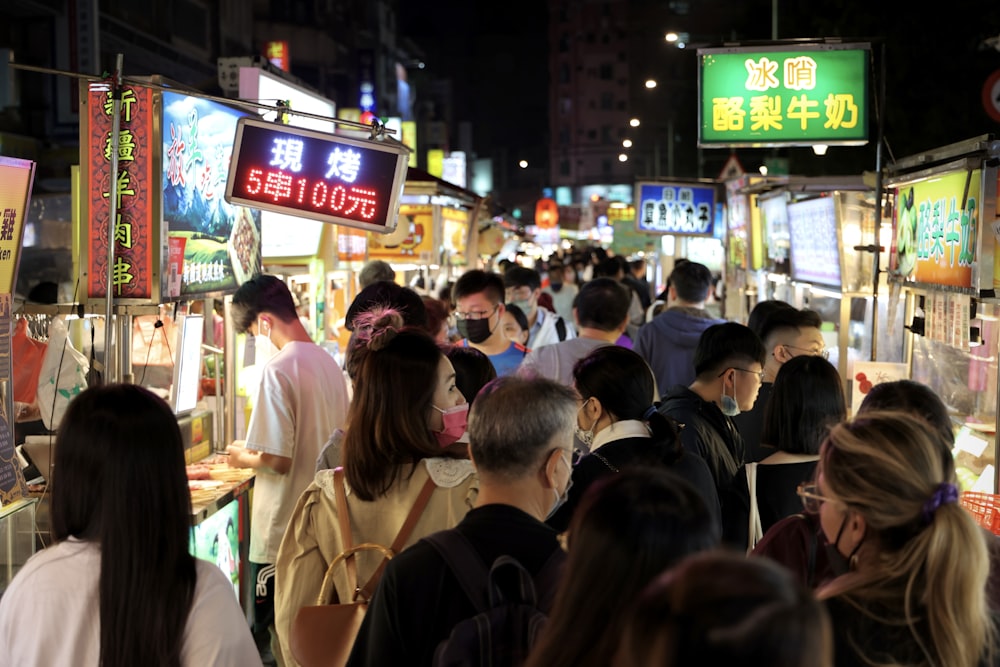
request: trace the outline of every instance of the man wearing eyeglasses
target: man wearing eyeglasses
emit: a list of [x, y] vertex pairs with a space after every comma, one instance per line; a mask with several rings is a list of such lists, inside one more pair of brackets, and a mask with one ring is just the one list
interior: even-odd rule
[[499, 376], [509, 375], [515, 371], [527, 355], [527, 349], [520, 344], [509, 340], [504, 334], [501, 322], [505, 309], [503, 301], [505, 292], [503, 280], [499, 274], [478, 270], [469, 270], [456, 281], [453, 292], [453, 300], [456, 304], [455, 321], [459, 334], [462, 338], [460, 345], [477, 349], [488, 356]]
[[695, 379], [691, 386], [676, 385], [669, 390], [658, 410], [684, 425], [680, 436], [685, 451], [701, 457], [707, 464], [721, 498], [744, 463], [745, 445], [731, 418], [752, 408], [764, 375], [765, 349], [756, 334], [746, 326], [731, 322], [711, 326], [701, 335], [694, 353]]
[[746, 444], [746, 462], [759, 461], [774, 453], [774, 447], [764, 447], [760, 440], [764, 411], [771, 394], [774, 380], [778, 371], [785, 362], [796, 356], [809, 355], [829, 357], [821, 331], [822, 319], [815, 311], [789, 307], [771, 309], [762, 317], [756, 320], [756, 332], [765, 346], [764, 380], [753, 408], [735, 417], [734, 421]]

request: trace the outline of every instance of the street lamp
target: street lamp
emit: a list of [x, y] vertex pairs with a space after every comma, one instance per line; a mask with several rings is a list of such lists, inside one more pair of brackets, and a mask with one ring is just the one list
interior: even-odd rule
[[622, 144], [623, 148], [630, 148], [634, 145], [631, 139], [623, 139]]
[[618, 156], [618, 160], [623, 163], [627, 161], [629, 156], [625, 153], [620, 153]]
[[649, 79], [645, 81], [645, 86], [647, 89], [651, 89], [656, 88], [657, 84], [657, 83], [654, 79]]
[[639, 127], [641, 121], [637, 118], [633, 118], [629, 120], [629, 125], [634, 128]]
[[527, 160], [521, 159], [518, 164], [520, 168], [525, 169], [529, 166]]

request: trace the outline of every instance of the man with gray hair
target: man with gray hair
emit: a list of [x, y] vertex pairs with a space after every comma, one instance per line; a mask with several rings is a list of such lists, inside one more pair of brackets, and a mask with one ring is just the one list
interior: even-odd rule
[[360, 284], [360, 288], [363, 289], [376, 282], [381, 281], [395, 282], [395, 272], [388, 262], [377, 260], [371, 260], [364, 264], [358, 275], [358, 279]]
[[[508, 556], [519, 562], [534, 579], [541, 610], [546, 613], [558, 582], [559, 567], [564, 559], [555, 531], [543, 523], [566, 499], [570, 482], [573, 435], [579, 401], [572, 389], [550, 380], [503, 376], [485, 386], [474, 401], [468, 420], [471, 457], [479, 475], [479, 491], [475, 506], [452, 530], [442, 531], [420, 541], [390, 560], [367, 612], [351, 654], [349, 665], [431, 664], [437, 646], [448, 638], [455, 625], [481, 611], [468, 597], [453, 568], [487, 571], [500, 556]], [[486, 596], [487, 577], [484, 572], [482, 584]]]

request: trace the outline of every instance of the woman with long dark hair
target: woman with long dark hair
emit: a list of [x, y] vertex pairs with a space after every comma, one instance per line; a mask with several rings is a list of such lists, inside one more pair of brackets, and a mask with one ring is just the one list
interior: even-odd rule
[[[357, 367], [342, 448], [343, 470], [321, 470], [299, 499], [279, 549], [276, 565], [276, 625], [286, 665], [298, 664], [291, 652], [291, 626], [300, 607], [314, 604], [329, 564], [341, 553], [348, 538], [355, 546], [367, 543], [390, 547], [421, 496], [426, 502], [402, 547], [409, 546], [425, 535], [455, 526], [473, 506], [478, 490], [478, 479], [461, 438], [466, 430], [467, 402], [457, 386], [455, 371], [445, 352], [424, 330], [405, 326], [398, 311], [378, 308], [355, 318], [355, 333], [361, 336], [362, 353], [356, 356]], [[384, 558], [381, 552], [366, 550], [355, 555], [358, 586], [370, 581]], [[339, 477], [342, 473], [351, 535], [345, 536], [340, 528]], [[342, 572], [335, 582], [337, 600], [350, 603], [356, 592]]]
[[703, 460], [684, 452], [680, 443], [678, 424], [655, 409], [655, 380], [646, 362], [634, 351], [614, 344], [596, 348], [573, 367], [574, 385], [582, 401], [577, 416], [577, 438], [590, 450], [574, 466], [571, 486], [566, 503], [546, 522], [555, 529], [564, 530], [569, 526], [572, 514], [586, 490], [594, 481], [632, 467], [652, 466], [672, 469], [693, 484], [702, 495], [710, 512], [716, 520], [720, 519], [719, 503], [710, 471]]
[[261, 665], [260, 658], [229, 579], [215, 566], [190, 555], [191, 506], [181, 436], [175, 416], [163, 400], [138, 385], [114, 384], [85, 390], [70, 403], [56, 439], [52, 492], [52, 534], [57, 542], [31, 557], [0, 599], [0, 653], [10, 665], [84, 665], [96, 667]]

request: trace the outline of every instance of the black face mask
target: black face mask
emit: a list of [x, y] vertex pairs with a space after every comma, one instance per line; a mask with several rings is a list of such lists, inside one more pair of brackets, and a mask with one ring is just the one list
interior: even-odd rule
[[490, 328], [489, 317], [476, 320], [457, 320], [456, 324], [459, 335], [475, 344], [480, 344], [486, 341], [490, 336], [492, 332]]
[[847, 573], [851, 570], [851, 561], [857, 553], [864, 541], [864, 536], [859, 542], [849, 555], [845, 556], [840, 552], [838, 547], [840, 539], [850, 516], [846, 514], [835, 540], [833, 544], [827, 542], [825, 548], [830, 566], [834, 576], [840, 576]]

